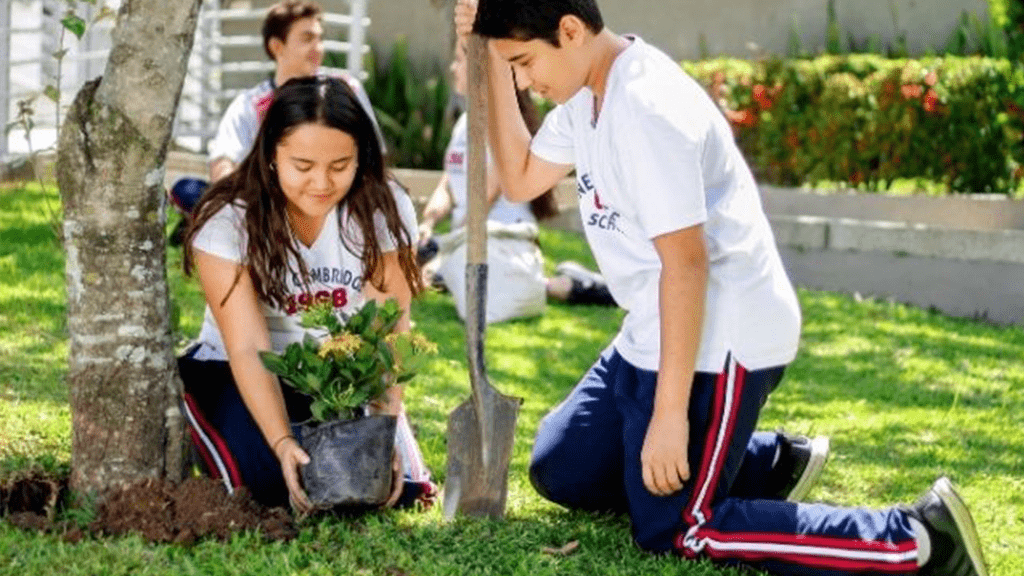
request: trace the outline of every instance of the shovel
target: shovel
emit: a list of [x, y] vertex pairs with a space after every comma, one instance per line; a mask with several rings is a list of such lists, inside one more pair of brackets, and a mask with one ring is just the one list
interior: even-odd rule
[[485, 41], [475, 34], [468, 38], [467, 54], [469, 99], [467, 256], [466, 265], [466, 309], [465, 320], [467, 351], [472, 397], [461, 404], [450, 413], [448, 421], [448, 465], [444, 493], [444, 511], [446, 519], [452, 519], [457, 512], [470, 516], [503, 517], [507, 496], [508, 472], [520, 399], [503, 395], [489, 384], [484, 361], [487, 286], [486, 183], [486, 121], [487, 57]]

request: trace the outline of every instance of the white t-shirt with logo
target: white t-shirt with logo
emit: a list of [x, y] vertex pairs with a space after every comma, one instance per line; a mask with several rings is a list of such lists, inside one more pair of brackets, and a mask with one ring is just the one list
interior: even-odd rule
[[[454, 125], [449, 143], [445, 153], [444, 170], [448, 177], [450, 191], [453, 197], [452, 224], [453, 229], [465, 226], [468, 206], [467, 193], [468, 186], [467, 155], [468, 145], [467, 114], [463, 112]], [[511, 203], [503, 196], [499, 196], [488, 214], [487, 219], [505, 224], [514, 224], [524, 222], [537, 222], [528, 203]]]
[[710, 264], [703, 327], [696, 368], [700, 372], [721, 373], [729, 352], [750, 371], [790, 363], [796, 354], [800, 330], [800, 312], [795, 293], [785, 272], [753, 178], [735, 142], [730, 127], [704, 90], [664, 53], [634, 37], [631, 45], [616, 58], [609, 72], [604, 100], [597, 122], [593, 123], [593, 94], [587, 87], [550, 113], [530, 146], [533, 153], [549, 162], [575, 165], [580, 212], [587, 239], [615, 300], [628, 312], [613, 344], [629, 363], [647, 370], [658, 370], [660, 356], [659, 283], [662, 264], [652, 241], [656, 236], [702, 224]]
[[[308, 291], [298, 276], [298, 264], [292, 260], [287, 277], [288, 305], [283, 309], [260, 301], [260, 306], [269, 330], [273, 352], [282, 353], [288, 344], [301, 341], [308, 330], [300, 325], [302, 311], [314, 302], [330, 302], [344, 314], [353, 314], [363, 305], [363, 278], [365, 270], [359, 255], [363, 242], [363, 231], [343, 206], [340, 210], [336, 208], [329, 214], [317, 239], [308, 247], [299, 242], [297, 246], [309, 273]], [[227, 205], [215, 214], [197, 234], [193, 241], [193, 248], [234, 262], [241, 262], [247, 246], [247, 235], [244, 228], [244, 206]], [[213, 314], [207, 305], [198, 340], [202, 345], [194, 357], [200, 360], [227, 360], [227, 354]], [[415, 238], [417, 226], [414, 206], [407, 193], [393, 182], [391, 187], [402, 223], [411, 238]], [[383, 252], [396, 250], [397, 243], [388, 230], [383, 214], [378, 211], [375, 220], [378, 242]]]
[[[218, 126], [217, 134], [208, 144], [208, 156], [211, 163], [221, 158], [225, 158], [236, 164], [240, 163], [249, 152], [255, 142], [264, 115], [271, 103], [275, 87], [274, 83], [269, 79], [240, 93], [234, 98], [225, 111]], [[359, 102], [370, 117], [382, 149], [382, 154], [386, 153], [384, 142], [373, 108], [361, 83], [355, 78], [347, 74], [340, 74], [339, 79], [343, 80], [351, 87]]]

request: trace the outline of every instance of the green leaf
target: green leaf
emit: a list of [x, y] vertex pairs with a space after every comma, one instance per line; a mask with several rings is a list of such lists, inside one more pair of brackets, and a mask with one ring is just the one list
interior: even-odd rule
[[344, 331], [344, 327], [337, 317], [337, 316], [332, 313], [332, 314], [328, 316], [326, 320], [325, 327], [332, 336], [336, 336]]
[[313, 400], [310, 406], [311, 413], [314, 419], [321, 422], [326, 421], [329, 417], [327, 404], [322, 400]]
[[287, 364], [293, 368], [297, 366], [301, 357], [302, 351], [302, 346], [297, 343], [291, 343], [285, 348], [284, 358]]
[[304, 380], [306, 389], [315, 392], [321, 390], [322, 383], [316, 374], [310, 373], [304, 373]]
[[43, 90], [43, 94], [55, 103], [59, 103], [60, 99], [60, 93], [58, 89], [52, 85], [47, 85]]
[[284, 358], [272, 352], [266, 351], [259, 351], [259, 357], [266, 369], [275, 374], [283, 376], [289, 374], [290, 372]]
[[61, 21], [63, 27], [74, 34], [80, 40], [86, 31], [86, 22], [75, 14], [69, 11]]
[[329, 383], [332, 379], [331, 377], [336, 365], [334, 362], [322, 362], [317, 370], [317, 374], [319, 378], [322, 382]]

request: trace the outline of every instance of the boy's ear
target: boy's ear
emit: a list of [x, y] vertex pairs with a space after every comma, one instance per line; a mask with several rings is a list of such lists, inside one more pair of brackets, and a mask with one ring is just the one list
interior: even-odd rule
[[567, 43], [571, 45], [578, 46], [582, 44], [589, 29], [577, 16], [571, 15], [564, 15], [559, 22], [559, 42], [563, 45]]
[[268, 43], [268, 47], [272, 55], [275, 62], [284, 46], [284, 42], [280, 38], [272, 37]]

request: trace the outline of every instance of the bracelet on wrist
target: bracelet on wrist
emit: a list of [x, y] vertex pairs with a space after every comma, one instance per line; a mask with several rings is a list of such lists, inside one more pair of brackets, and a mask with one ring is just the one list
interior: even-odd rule
[[278, 446], [285, 440], [290, 439], [295, 440], [294, 436], [290, 434], [286, 434], [274, 442], [272, 446], [272, 451], [276, 456]]

